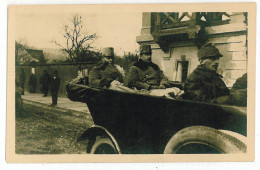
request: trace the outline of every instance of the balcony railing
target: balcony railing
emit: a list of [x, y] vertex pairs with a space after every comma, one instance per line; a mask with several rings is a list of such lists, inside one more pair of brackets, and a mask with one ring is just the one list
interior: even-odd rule
[[201, 38], [200, 35], [203, 39], [203, 35], [199, 34], [199, 30], [202, 33], [204, 28], [208, 26], [228, 24], [230, 20], [229, 18], [230, 16], [228, 13], [224, 12], [191, 12], [193, 13], [185, 12], [180, 13], [178, 12], [154, 12], [156, 13], [152, 13], [152, 21], [151, 26], [152, 34], [154, 37], [155, 41], [156, 41], [163, 46], [165, 46], [162, 44], [166, 43], [172, 39], [196, 39]]

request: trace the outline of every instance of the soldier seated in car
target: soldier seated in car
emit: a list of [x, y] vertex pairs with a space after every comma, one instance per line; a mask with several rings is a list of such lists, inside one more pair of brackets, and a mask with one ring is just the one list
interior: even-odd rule
[[97, 87], [104, 87], [109, 88], [111, 84], [114, 81], [119, 83], [117, 84], [123, 83], [123, 76], [120, 72], [118, 68], [114, 65], [114, 49], [111, 47], [107, 47], [102, 50], [102, 54], [103, 56], [101, 62], [97, 64], [99, 65], [93, 67], [90, 71], [89, 76], [89, 82], [90, 86]]
[[[133, 65], [130, 69], [128, 77], [125, 83], [125, 85], [131, 88], [135, 88], [138, 90], [145, 90], [149, 91], [151, 90], [153, 91], [157, 89], [165, 89], [170, 87], [168, 79], [164, 75], [162, 70], [160, 70], [159, 66], [152, 62], [151, 59], [152, 52], [151, 47], [150, 45], [141, 45], [140, 48], [140, 55], [139, 60], [135, 63]], [[151, 94], [158, 95], [162, 94], [164, 95], [167, 93], [173, 92], [175, 95], [181, 91], [177, 88], [173, 88], [175, 89], [168, 89], [167, 91], [157, 90], [155, 93], [151, 92]], [[160, 93], [161, 94], [156, 94], [156, 93]]]
[[205, 102], [223, 104], [233, 104], [240, 100], [241, 100], [242, 95], [236, 91], [230, 94], [230, 91], [222, 80], [223, 77], [217, 73], [217, 71], [219, 64], [219, 58], [223, 56], [216, 47], [211, 44], [206, 44], [200, 48], [197, 54], [200, 63], [197, 67], [188, 77], [185, 83], [184, 88], [185, 95], [183, 97], [186, 99]]

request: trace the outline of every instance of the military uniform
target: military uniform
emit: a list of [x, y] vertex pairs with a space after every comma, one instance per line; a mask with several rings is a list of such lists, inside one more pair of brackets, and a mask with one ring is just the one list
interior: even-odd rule
[[169, 86], [167, 78], [163, 75], [163, 73], [157, 65], [151, 62], [149, 63], [147, 63], [141, 60], [140, 60], [134, 64], [130, 69], [128, 77], [125, 84], [129, 87], [132, 88], [137, 88], [138, 90], [143, 89], [150, 90], [151, 86], [156, 86], [158, 87], [162, 85], [162, 86], [167, 87]]
[[112, 61], [114, 60], [114, 49], [111, 47], [105, 47], [107, 48], [103, 48], [102, 51], [103, 57], [101, 62], [96, 66], [92, 68], [89, 74], [89, 82], [90, 86], [97, 87], [109, 87], [112, 81], [116, 80], [122, 83], [123, 81], [123, 77], [121, 73], [119, 71], [114, 65]]
[[[222, 76], [213, 71], [210, 71], [203, 67], [203, 66], [199, 65], [189, 76], [185, 83], [184, 88], [185, 95], [183, 96], [185, 99], [214, 103], [230, 103], [230, 96], [229, 98], [230, 93], [224, 82], [221, 80]], [[223, 96], [227, 96], [226, 100], [225, 98], [224, 100]]]
[[245, 73], [242, 77], [238, 78], [234, 84], [233, 85], [231, 90], [248, 89], [247, 88], [247, 73]]
[[111, 82], [114, 80], [116, 80], [120, 82], [123, 82], [123, 77], [119, 71], [114, 65], [102, 62], [101, 61], [98, 65], [92, 68], [89, 74], [89, 82], [90, 86], [97, 87], [109, 87]]
[[[233, 99], [228, 88], [227, 88], [225, 84], [222, 80], [222, 76], [216, 73], [216, 72], [218, 65], [219, 58], [223, 56], [215, 46], [210, 43], [201, 47], [197, 54], [198, 58], [201, 63], [188, 77], [184, 85], [184, 90], [185, 94], [184, 94], [183, 98], [191, 100], [199, 101], [204, 102], [224, 104], [231, 104]], [[205, 60], [207, 63], [202, 62]]]
[[235, 92], [239, 93], [240, 97], [241, 95], [241, 100], [237, 101], [235, 101], [235, 105], [243, 106], [247, 106], [247, 73], [246, 73], [241, 77], [236, 80], [236, 81], [233, 85], [231, 91], [231, 93], [235, 93]]

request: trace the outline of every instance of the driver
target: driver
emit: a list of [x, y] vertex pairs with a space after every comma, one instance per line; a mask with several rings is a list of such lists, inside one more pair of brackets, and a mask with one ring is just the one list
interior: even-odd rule
[[223, 56], [216, 47], [209, 43], [201, 47], [197, 53], [200, 64], [188, 77], [185, 83], [184, 88], [184, 94], [183, 98], [197, 101], [213, 103], [224, 104], [233, 104], [238, 102], [236, 101], [242, 100], [242, 96], [236, 91], [231, 93], [222, 80], [223, 77], [216, 72], [218, 68], [219, 64], [219, 58]]

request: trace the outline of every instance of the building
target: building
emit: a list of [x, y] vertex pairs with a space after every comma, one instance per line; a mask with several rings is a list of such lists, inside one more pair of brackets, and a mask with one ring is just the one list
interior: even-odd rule
[[237, 78], [240, 77], [247, 72], [247, 13], [239, 12], [228, 13], [224, 12], [195, 12], [191, 13], [185, 12], [143, 12], [141, 35], [136, 37], [137, 42], [140, 44], [150, 44], [152, 48], [152, 61], [160, 66], [166, 76], [173, 81], [184, 81], [191, 72], [196, 68], [199, 63], [197, 56], [197, 52], [202, 45], [206, 43], [213, 43], [224, 56], [220, 60], [219, 73], [223, 75], [223, 79], [227, 86], [231, 87]]

